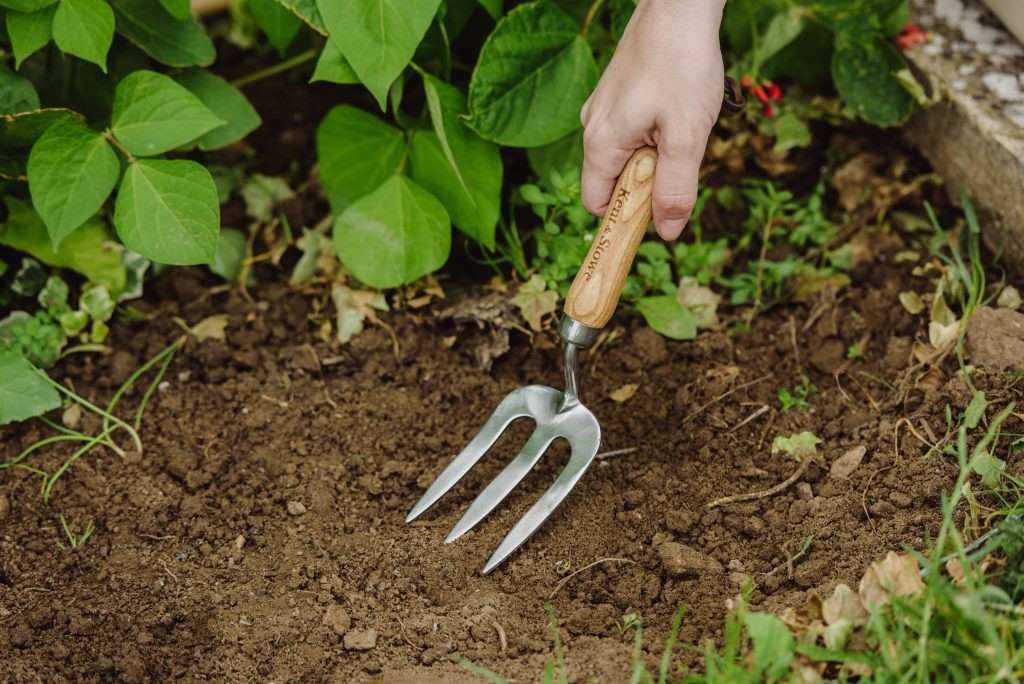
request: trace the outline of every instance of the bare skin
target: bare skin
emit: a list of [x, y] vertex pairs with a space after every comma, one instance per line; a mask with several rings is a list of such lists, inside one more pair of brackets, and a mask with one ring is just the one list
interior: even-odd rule
[[658, 147], [659, 157], [653, 199], [653, 216], [659, 236], [670, 241], [678, 237], [687, 223], [697, 197], [698, 173], [710, 132], [719, 114], [723, 97], [724, 69], [718, 37], [725, 0], [639, 0], [635, 11], [607, 69], [580, 113], [584, 131], [584, 160], [581, 189], [583, 205], [594, 214], [602, 215], [607, 207], [615, 182], [629, 157], [637, 148], [647, 145]]

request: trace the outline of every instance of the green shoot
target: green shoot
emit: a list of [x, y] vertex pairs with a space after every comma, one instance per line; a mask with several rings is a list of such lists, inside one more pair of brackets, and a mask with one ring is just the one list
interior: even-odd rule
[[72, 550], [80, 548], [85, 545], [91, 536], [94, 530], [94, 524], [90, 521], [82, 533], [75, 534], [62, 514], [59, 518], [69, 546], [65, 547], [63, 543], [58, 542], [58, 545], [63, 549], [71, 548]]

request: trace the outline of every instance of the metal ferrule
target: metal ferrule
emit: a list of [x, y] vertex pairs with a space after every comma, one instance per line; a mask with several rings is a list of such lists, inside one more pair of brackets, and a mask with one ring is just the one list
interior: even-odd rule
[[596, 341], [601, 329], [587, 326], [577, 321], [565, 313], [560, 320], [560, 334], [564, 341], [579, 348], [587, 348]]

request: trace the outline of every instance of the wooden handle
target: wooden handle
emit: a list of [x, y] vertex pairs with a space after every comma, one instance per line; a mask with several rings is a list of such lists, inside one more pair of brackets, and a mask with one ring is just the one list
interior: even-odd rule
[[571, 318], [591, 328], [602, 328], [613, 315], [636, 253], [652, 216], [651, 200], [658, 154], [654, 148], [645, 147], [637, 150], [628, 161], [616, 185], [609, 205], [588, 254], [571, 287], [565, 301], [564, 311]]

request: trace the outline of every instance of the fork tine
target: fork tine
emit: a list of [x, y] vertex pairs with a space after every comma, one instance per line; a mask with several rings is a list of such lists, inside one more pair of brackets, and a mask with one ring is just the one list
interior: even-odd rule
[[557, 435], [538, 426], [514, 460], [507, 465], [476, 498], [445, 539], [445, 543], [451, 543], [470, 530], [498, 506], [540, 459], [543, 453]]
[[507, 395], [494, 411], [481, 429], [434, 481], [428, 489], [410, 511], [406, 518], [407, 523], [413, 521], [434, 504], [468, 472], [494, 443], [509, 424], [516, 419], [530, 415], [524, 393], [519, 389]]
[[600, 444], [600, 429], [595, 420], [593, 432], [575, 440], [572, 444], [572, 450], [570, 460], [552, 485], [518, 522], [503, 540], [487, 562], [483, 570], [483, 574], [488, 574], [524, 543], [528, 538], [534, 534], [572, 489], [593, 461]]

